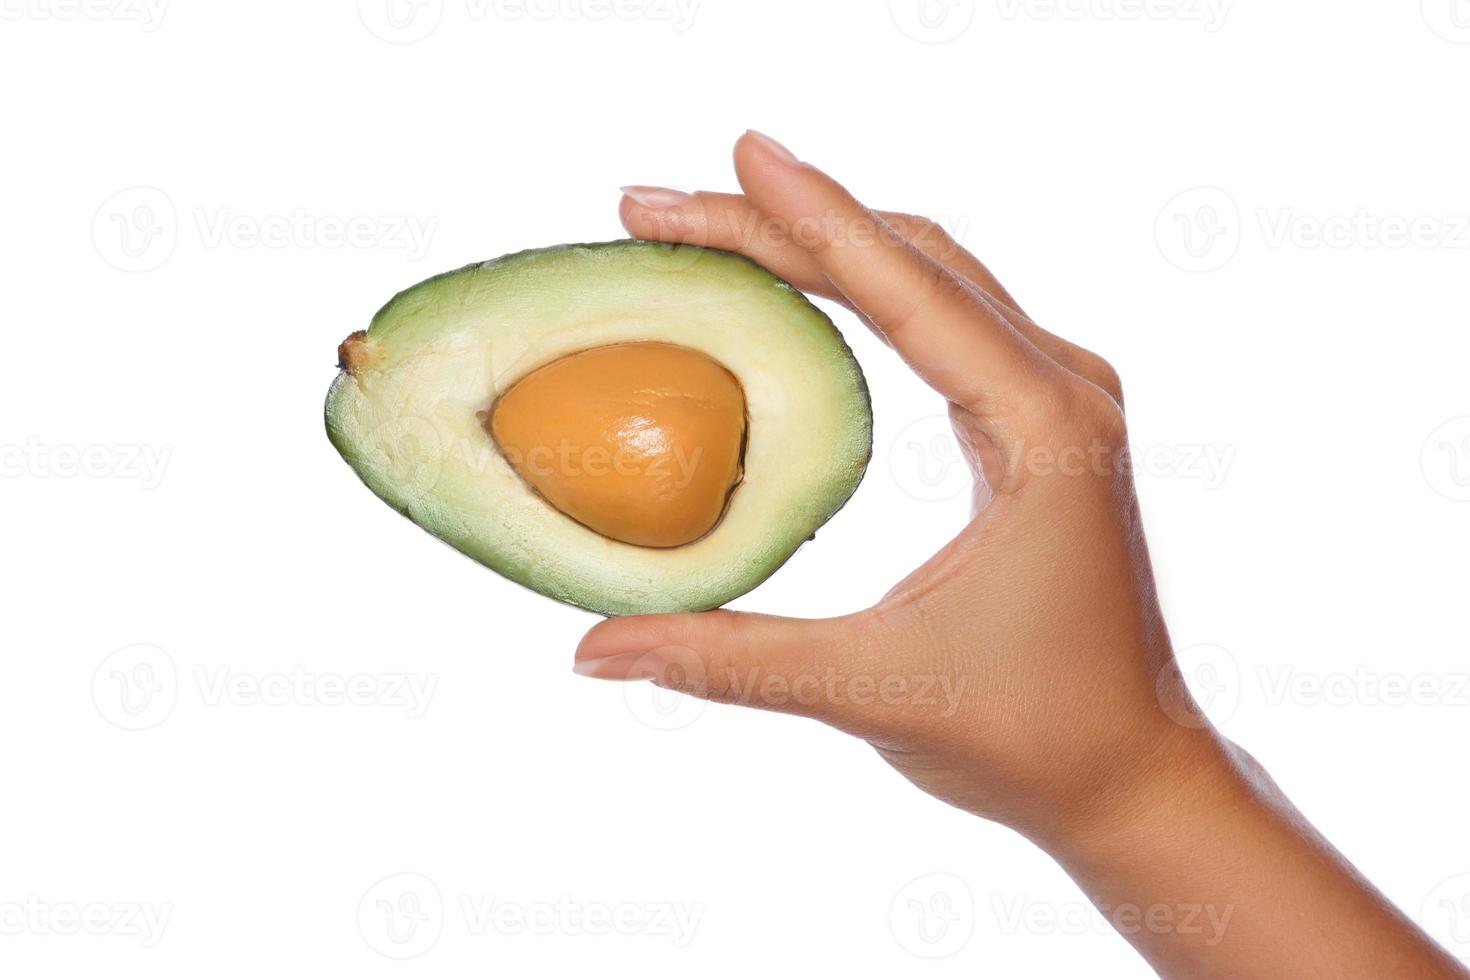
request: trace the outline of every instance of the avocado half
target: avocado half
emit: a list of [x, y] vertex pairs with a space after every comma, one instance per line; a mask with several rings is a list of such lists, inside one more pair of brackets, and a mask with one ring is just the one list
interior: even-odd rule
[[[697, 247], [626, 240], [524, 251], [436, 276], [399, 293], [339, 349], [339, 371], [326, 400], [326, 428], [332, 443], [373, 493], [435, 536], [496, 571], [547, 596], [605, 615], [713, 609], [761, 584], [843, 505], [858, 486], [872, 451], [872, 410], [862, 370], [830, 319], [793, 287], [742, 255]], [[679, 547], [651, 549], [611, 540], [564, 515], [525, 482], [486, 433], [483, 422], [499, 394], [537, 367], [589, 348], [639, 341], [661, 341], [697, 350], [725, 365], [744, 389], [747, 419], [742, 476], [719, 523], [703, 537]]]

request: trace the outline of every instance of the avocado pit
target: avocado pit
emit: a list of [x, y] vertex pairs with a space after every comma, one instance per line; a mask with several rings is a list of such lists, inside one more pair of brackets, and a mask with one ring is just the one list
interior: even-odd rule
[[612, 540], [650, 548], [676, 548], [701, 538], [719, 524], [731, 494], [740, 481], [748, 418], [743, 387], [728, 369], [704, 353], [665, 342], [639, 341], [592, 348], [562, 357], [525, 374], [497, 399], [481, 420], [502, 454], [523, 479], [560, 512]]

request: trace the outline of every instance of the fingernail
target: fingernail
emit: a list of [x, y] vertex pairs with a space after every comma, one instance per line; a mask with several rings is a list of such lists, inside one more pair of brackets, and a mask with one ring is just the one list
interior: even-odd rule
[[574, 661], [573, 673], [591, 678], [607, 680], [628, 681], [648, 680], [657, 676], [657, 665], [650, 653], [632, 652]]
[[681, 206], [693, 198], [692, 194], [670, 188], [653, 186], [631, 185], [620, 188], [621, 192], [640, 206], [647, 208], [668, 208]]
[[800, 161], [789, 149], [771, 137], [753, 129], [748, 129], [745, 134], [780, 162], [786, 164], [796, 164]]

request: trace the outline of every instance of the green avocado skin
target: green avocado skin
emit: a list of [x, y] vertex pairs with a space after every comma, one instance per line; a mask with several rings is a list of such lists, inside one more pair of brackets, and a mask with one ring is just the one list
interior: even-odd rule
[[[795, 288], [741, 254], [693, 246], [622, 240], [531, 249], [436, 275], [398, 293], [379, 310], [366, 330], [353, 335], [339, 348], [340, 370], [327, 396], [325, 416], [327, 438], [367, 486], [386, 503], [436, 537], [506, 577], [551, 598], [603, 615], [701, 611], [718, 607], [754, 588], [781, 567], [855, 493], [872, 455], [871, 399], [860, 366], [831, 320]], [[365, 371], [392, 379], [395, 366], [465, 332], [467, 323], [543, 319], [551, 331], [603, 287], [616, 294], [624, 309], [643, 287], [661, 294], [673, 287], [731, 312], [730, 323], [741, 322], [742, 304], [757, 303], [763, 320], [780, 320], [751, 342], [780, 358], [788, 337], [803, 352], [802, 382], [811, 377], [832, 388], [840, 423], [823, 444], [802, 447], [827, 463], [821, 480], [801, 489], [779, 518], [732, 543], [714, 567], [682, 568], [675, 549], [628, 549], [648, 553], [649, 569], [600, 571], [595, 559], [574, 560], [555, 542], [495, 532], [459, 511], [436, 490], [405, 485], [372, 439], [373, 408], [364, 392], [392, 386], [366, 383]]]

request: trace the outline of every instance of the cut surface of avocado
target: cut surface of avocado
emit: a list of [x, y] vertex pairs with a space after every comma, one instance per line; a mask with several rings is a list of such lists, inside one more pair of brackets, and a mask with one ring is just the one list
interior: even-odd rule
[[330, 440], [373, 492], [431, 533], [509, 578], [555, 598], [604, 614], [702, 610], [717, 607], [765, 580], [847, 500], [860, 480], [871, 452], [871, 411], [862, 372], [830, 320], [793, 288], [742, 256], [703, 248], [623, 241], [522, 252], [434, 277], [399, 294], [339, 348], [341, 370], [327, 398], [326, 419]]

